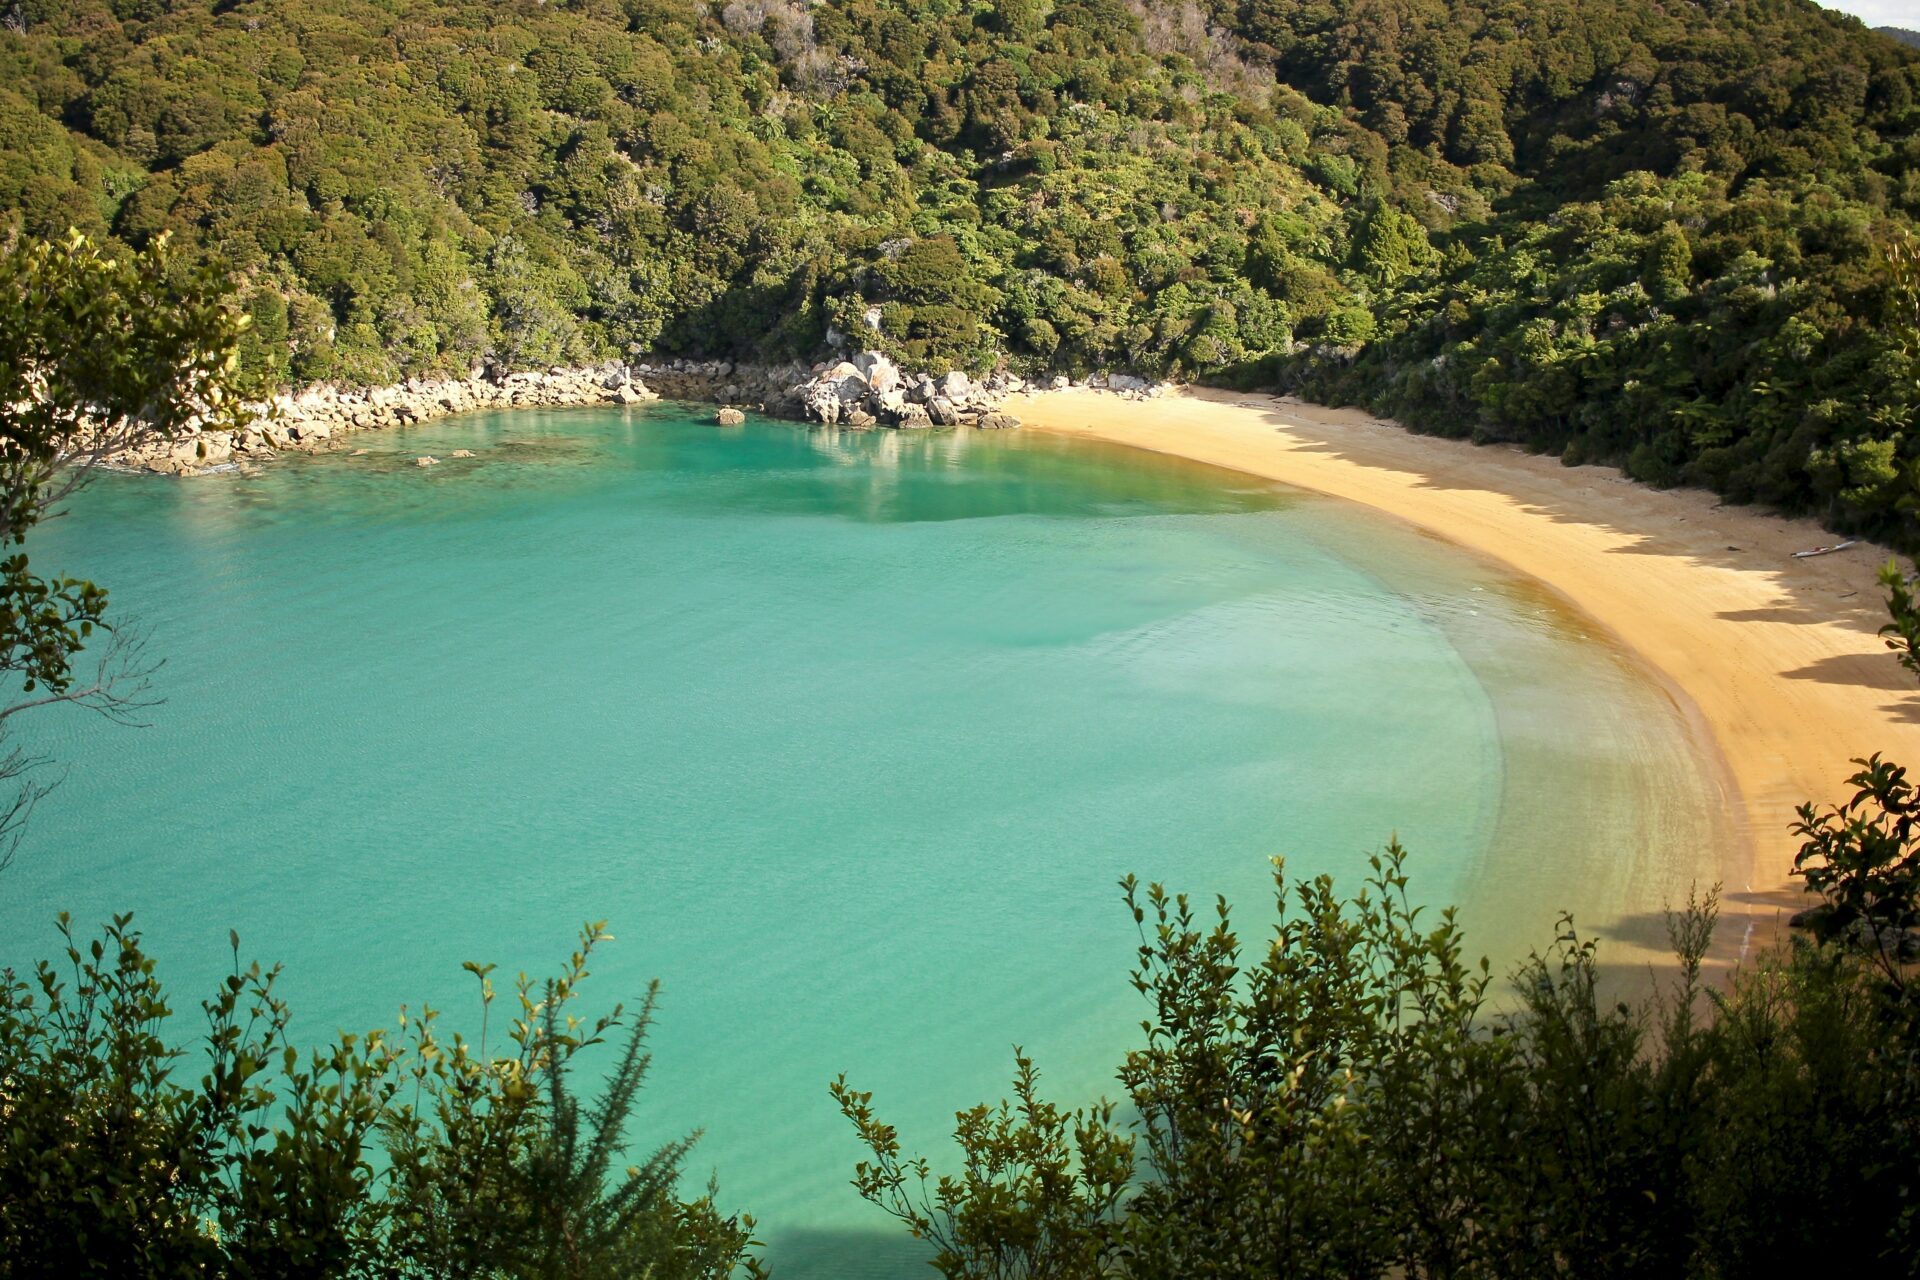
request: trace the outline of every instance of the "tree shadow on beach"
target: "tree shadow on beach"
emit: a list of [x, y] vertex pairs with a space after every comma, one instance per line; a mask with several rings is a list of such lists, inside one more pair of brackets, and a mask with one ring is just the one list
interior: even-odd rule
[[[1395, 471], [1413, 477], [1421, 489], [1495, 492], [1515, 502], [1522, 510], [1557, 522], [1603, 528], [1623, 539], [1615, 555], [1677, 557], [1700, 565], [1766, 573], [1780, 591], [1780, 598], [1766, 609], [1723, 613], [1728, 620], [1805, 624], [1834, 623], [1872, 635], [1886, 618], [1879, 592], [1871, 589], [1871, 576], [1894, 552], [1869, 543], [1833, 556], [1772, 560], [1728, 533], [1714, 514], [1728, 510], [1744, 521], [1768, 521], [1810, 547], [1841, 541], [1811, 521], [1726, 502], [1702, 489], [1658, 489], [1635, 482], [1615, 467], [1600, 465], [1566, 467], [1562, 478], [1542, 470], [1553, 459], [1509, 443], [1482, 443], [1419, 432], [1356, 408], [1327, 408], [1277, 395], [1262, 397], [1200, 389], [1193, 393], [1200, 399], [1247, 405], [1278, 430], [1286, 430], [1304, 452], [1325, 454], [1376, 470]], [[1391, 462], [1378, 456], [1388, 432], [1418, 439], [1423, 443], [1399, 449]], [[1605, 484], [1613, 515], [1596, 512], [1594, 502], [1574, 499]], [[1541, 491], [1549, 484], [1566, 486], [1569, 500], [1558, 500]], [[1646, 531], [1654, 520], [1659, 533]]]

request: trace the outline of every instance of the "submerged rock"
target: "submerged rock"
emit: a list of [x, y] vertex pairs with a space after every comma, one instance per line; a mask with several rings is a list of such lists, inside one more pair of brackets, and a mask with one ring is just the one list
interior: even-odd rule
[[730, 406], [720, 408], [715, 414], [715, 423], [720, 426], [736, 426], [745, 423], [745, 415], [741, 410]]

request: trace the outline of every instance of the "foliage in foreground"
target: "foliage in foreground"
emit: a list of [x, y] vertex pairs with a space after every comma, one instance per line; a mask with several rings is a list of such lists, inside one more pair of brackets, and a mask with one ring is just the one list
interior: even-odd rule
[[[13, 240], [0, 244], [0, 694], [0, 782], [18, 781], [20, 788], [10, 803], [0, 802], [0, 870], [9, 861], [29, 811], [48, 788], [33, 777], [37, 758], [5, 746], [13, 715], [55, 703], [79, 706], [122, 721], [149, 704], [139, 629], [107, 620], [107, 592], [88, 580], [36, 573], [23, 547], [28, 535], [101, 464], [136, 446], [177, 439], [196, 422], [218, 425], [234, 413], [238, 343], [248, 321], [226, 302], [223, 282], [205, 269], [187, 268], [174, 256], [164, 235], [140, 252], [105, 252], [77, 232], [60, 241]], [[76, 659], [91, 646], [98, 662], [76, 670]]]
[[[287, 1041], [288, 1008], [275, 994], [277, 972], [239, 966], [203, 1006], [208, 1026], [196, 1079], [190, 1055], [167, 1038], [172, 1009], [139, 936], [122, 916], [89, 941], [75, 939], [64, 916], [65, 963], [0, 980], [0, 1277], [484, 1277], [704, 1279], [760, 1270], [747, 1255], [752, 1221], [722, 1216], [708, 1195], [682, 1200], [675, 1187], [691, 1138], [668, 1143], [634, 1166], [622, 1165], [626, 1126], [649, 1061], [643, 1044], [655, 1001], [652, 987], [640, 1009], [583, 1021], [570, 1010], [604, 928], [590, 925], [558, 977], [536, 984], [521, 976], [506, 1051], [489, 1054], [484, 1020], [480, 1045], [440, 1033], [433, 1010], [402, 1021], [399, 1035], [344, 1036], [331, 1049], [305, 1057]], [[614, 1071], [584, 1110], [568, 1080], [576, 1054], [623, 1030]], [[490, 968], [470, 964], [492, 1012]]]
[[858, 1190], [936, 1246], [936, 1268], [948, 1278], [1059, 1277], [1663, 1276], [1843, 1273], [1856, 1268], [1910, 1275], [1920, 1256], [1920, 1175], [1910, 1157], [1920, 1136], [1920, 1012], [1909, 990], [1856, 954], [1802, 942], [1761, 956], [1720, 993], [1700, 980], [1717, 908], [1711, 895], [1670, 918], [1679, 978], [1640, 1006], [1607, 1002], [1593, 944], [1565, 926], [1553, 946], [1520, 969], [1517, 1008], [1491, 1010], [1487, 964], [1470, 965], [1450, 912], [1427, 926], [1408, 900], [1403, 850], [1395, 843], [1376, 859], [1365, 889], [1343, 901], [1326, 877], [1298, 884], [1275, 872], [1277, 923], [1265, 944], [1242, 942], [1224, 902], [1204, 921], [1185, 898], [1124, 882], [1142, 936], [1133, 983], [1151, 1004], [1144, 1047], [1127, 1055], [1119, 1075], [1137, 1123], [1118, 1125], [1112, 1104], [1068, 1113], [1041, 1100], [1032, 1063], [1019, 1057], [1014, 1100], [959, 1114], [960, 1172], [936, 1177], [842, 1078], [833, 1093], [872, 1152], [856, 1173]]
[[[831, 1092], [872, 1153], [856, 1168], [856, 1189], [936, 1247], [935, 1267], [952, 1280], [1297, 1276], [1652, 1277], [1920, 1271], [1920, 983], [1912, 980], [1920, 906], [1920, 800], [1902, 768], [1877, 756], [1859, 760], [1852, 799], [1824, 811], [1802, 806], [1795, 871], [1819, 897], [1811, 940], [1796, 938], [1736, 970], [1724, 992], [1701, 983], [1718, 907], [1713, 893], [1668, 917], [1678, 978], [1637, 1006], [1605, 1000], [1596, 946], [1565, 919], [1552, 947], [1520, 966], [1513, 1006], [1491, 1007], [1488, 962], [1470, 965], [1451, 910], [1426, 927], [1408, 897], [1403, 849], [1391, 843], [1360, 893], [1343, 901], [1327, 877], [1291, 884], [1276, 863], [1276, 923], [1264, 946], [1242, 944], [1223, 899], [1204, 923], [1184, 897], [1122, 881], [1141, 938], [1132, 984], [1150, 1003], [1145, 1046], [1127, 1055], [1118, 1075], [1136, 1120], [1122, 1127], [1110, 1102], [1070, 1113], [1040, 1098], [1034, 1064], [1017, 1051], [1013, 1101], [958, 1114], [962, 1172], [936, 1177], [842, 1076]], [[1920, 676], [1920, 609], [1907, 574], [1887, 565], [1888, 647]]]

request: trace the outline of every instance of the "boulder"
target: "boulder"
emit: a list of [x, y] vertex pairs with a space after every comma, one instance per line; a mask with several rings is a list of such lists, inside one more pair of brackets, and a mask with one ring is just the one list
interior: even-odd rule
[[1146, 379], [1131, 374], [1113, 374], [1106, 378], [1107, 389], [1118, 392], [1136, 392], [1145, 391], [1150, 385]]
[[974, 424], [979, 429], [1008, 429], [1015, 428], [1020, 425], [1018, 419], [1010, 415], [996, 411], [989, 411], [980, 415]]
[[741, 410], [729, 406], [718, 409], [715, 416], [715, 423], [720, 426], [735, 426], [742, 425], [745, 421], [745, 415]]
[[864, 352], [855, 356], [852, 362], [868, 385], [876, 392], [883, 392], [902, 385], [902, 377], [898, 367], [888, 358], [879, 352]]
[[927, 403], [926, 412], [932, 423], [937, 426], [948, 427], [958, 425], [959, 417], [955, 404], [945, 396], [936, 396]]
[[843, 420], [846, 426], [858, 429], [870, 428], [876, 424], [877, 420], [875, 415], [856, 405], [848, 409]]
[[417, 457], [415, 460], [415, 466], [423, 468], [438, 465], [439, 460], [429, 455]]
[[966, 373], [954, 369], [935, 381], [935, 394], [955, 402], [964, 401], [973, 390], [973, 384]]
[[904, 406], [895, 420], [895, 426], [901, 429], [924, 429], [933, 425], [926, 407], [911, 403]]
[[466, 449], [459, 449], [452, 452], [451, 457], [456, 458], [473, 458], [477, 456], [474, 451]]

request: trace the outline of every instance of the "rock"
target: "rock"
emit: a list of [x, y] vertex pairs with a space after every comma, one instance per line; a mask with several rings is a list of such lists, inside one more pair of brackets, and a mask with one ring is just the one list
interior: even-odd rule
[[927, 403], [926, 412], [933, 424], [942, 427], [950, 427], [958, 424], [959, 417], [955, 404], [946, 396], [936, 396]]
[[720, 426], [737, 426], [745, 423], [745, 415], [741, 410], [729, 406], [720, 408], [715, 415], [715, 423]]
[[933, 425], [927, 410], [923, 405], [910, 403], [905, 405], [895, 420], [895, 426], [901, 429], [924, 429]]
[[955, 402], [964, 401], [973, 390], [973, 384], [964, 372], [956, 370], [949, 372], [935, 381], [935, 394]]
[[456, 458], [472, 458], [477, 456], [474, 451], [466, 449], [459, 449], [452, 452], [451, 457]]
[[415, 460], [415, 466], [424, 468], [438, 465], [439, 460], [429, 455], [417, 457]]
[[1145, 391], [1150, 385], [1146, 379], [1127, 374], [1115, 374], [1107, 376], [1106, 385], [1109, 390], [1120, 392], [1136, 392]]
[[1020, 425], [1018, 419], [1010, 415], [996, 411], [990, 411], [980, 415], [974, 424], [979, 429], [1009, 429], [1016, 428]]
[[859, 407], [855, 406], [847, 411], [844, 421], [847, 426], [859, 429], [872, 428], [878, 421], [874, 415]]
[[1057, 391], [1066, 389], [1071, 385], [1071, 381], [1065, 374], [1055, 374], [1045, 382], [1047, 389]]
[[899, 369], [889, 358], [877, 352], [864, 352], [855, 356], [852, 362], [871, 389], [877, 392], [885, 392], [901, 385], [902, 379]]

